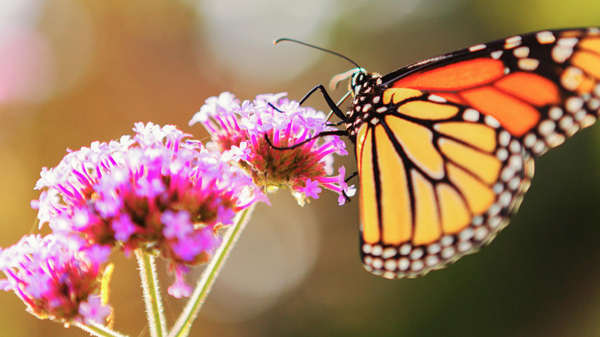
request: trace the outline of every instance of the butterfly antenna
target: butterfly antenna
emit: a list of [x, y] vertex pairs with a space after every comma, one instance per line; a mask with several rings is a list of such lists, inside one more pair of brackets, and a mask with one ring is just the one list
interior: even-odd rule
[[295, 43], [299, 44], [315, 49], [320, 50], [333, 55], [337, 56], [346, 60], [353, 64], [357, 68], [361, 68], [356, 62], [345, 56], [339, 53], [320, 47], [310, 44], [297, 40], [289, 38], [280, 38], [275, 40], [274, 39], [274, 44], [278, 44], [279, 42], [286, 41]]

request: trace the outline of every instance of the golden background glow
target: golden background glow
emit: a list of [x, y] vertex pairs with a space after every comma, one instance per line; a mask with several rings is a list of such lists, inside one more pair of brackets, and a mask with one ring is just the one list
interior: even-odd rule
[[[371, 71], [386, 73], [409, 63], [468, 46], [534, 30], [599, 25], [600, 2], [580, 0], [565, 1], [419, 0], [385, 1], [306, 0], [295, 3], [269, 0], [181, 1], [22, 0], [0, 2], [0, 189], [1, 228], [0, 247], [12, 245], [23, 235], [35, 231], [35, 212], [28, 203], [39, 195], [33, 189], [42, 166], [55, 167], [68, 148], [77, 149], [96, 140], [107, 141], [130, 133], [135, 121], [174, 124], [202, 140], [208, 136], [201, 126], [187, 127], [187, 123], [208, 97], [229, 90], [242, 99], [252, 99], [256, 94], [287, 91], [296, 100], [314, 86], [351, 67], [346, 61], [292, 43], [273, 46], [271, 40], [283, 36], [296, 38], [341, 52]], [[413, 280], [388, 281], [363, 271], [358, 256], [358, 198], [343, 207], [337, 206], [336, 195], [324, 191], [321, 198], [300, 209], [285, 190], [272, 197], [273, 207], [260, 206], [241, 238], [192, 330], [192, 336], [489, 336], [597, 336], [600, 332], [600, 225], [600, 147], [596, 125], [539, 159], [532, 187], [518, 215], [490, 246], [444, 270]], [[148, 336], [134, 260], [118, 257], [113, 277], [111, 300], [116, 309], [116, 329], [133, 336]], [[11, 293], [0, 293], [0, 336], [86, 336], [80, 330], [37, 319], [25, 312], [23, 304]], [[166, 307], [167, 317], [173, 323], [184, 301], [169, 300]], [[326, 110], [318, 93], [306, 103]], [[351, 156], [340, 161], [352, 172], [356, 166]], [[172, 278], [165, 275], [162, 288], [166, 290]], [[340, 98], [341, 90], [331, 93]]]

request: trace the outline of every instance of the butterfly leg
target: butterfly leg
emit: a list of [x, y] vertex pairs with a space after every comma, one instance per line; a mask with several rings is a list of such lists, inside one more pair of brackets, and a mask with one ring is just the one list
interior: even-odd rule
[[358, 177], [358, 173], [356, 170], [355, 172], [351, 174], [351, 175], [344, 179], [346, 180], [343, 180], [347, 183], [352, 179], [356, 177], [357, 175]]
[[341, 125], [345, 123], [345, 121], [339, 121], [341, 122], [333, 123], [329, 123], [325, 124], [325, 126], [332, 127], [336, 127]]
[[[357, 176], [358, 176], [358, 172], [356, 170], [355, 172], [351, 174], [351, 175], [346, 178], [345, 178], [344, 182], [347, 183], [351, 180]], [[345, 203], [349, 203], [351, 201], [351, 197], [347, 195], [345, 191], [343, 190], [342, 189], [342, 194], [346, 200]]]
[[335, 115], [343, 121], [347, 119], [345, 115], [341, 110], [336, 104], [326, 90], [322, 84], [319, 84], [309, 91], [299, 102], [301, 106], [315, 91], [320, 90], [323, 95], [326, 102], [331, 109]]
[[280, 113], [283, 113], [283, 111], [282, 111], [276, 107], [271, 103], [269, 102], [267, 105], [274, 109], [276, 111]]
[[[333, 123], [326, 123], [325, 126], [330, 127], [336, 127], [341, 125], [345, 123], [345, 121], [339, 121], [341, 122]], [[283, 111], [279, 109], [271, 103], [266, 104], [276, 111], [280, 113], [283, 113]], [[330, 111], [330, 115], [332, 112], [333, 111]]]
[[345, 136], [347, 135], [347, 131], [343, 130], [335, 130], [331, 131], [325, 131], [321, 132], [318, 134], [298, 143], [291, 146], [286, 147], [282, 147], [276, 146], [272, 143], [267, 134], [265, 134], [265, 139], [268, 144], [273, 148], [277, 150], [289, 150], [294, 149], [306, 144], [307, 143], [313, 141], [313, 140], [321, 137], [330, 135]]

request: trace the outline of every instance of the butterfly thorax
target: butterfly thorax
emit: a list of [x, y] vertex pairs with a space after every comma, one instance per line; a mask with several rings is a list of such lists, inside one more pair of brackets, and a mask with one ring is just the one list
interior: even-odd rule
[[382, 95], [386, 88], [382, 86], [382, 82], [381, 75], [376, 73], [367, 73], [359, 72], [353, 76], [350, 85], [353, 95], [353, 100], [350, 109], [347, 113], [346, 126], [351, 141], [355, 142], [357, 132], [360, 126], [364, 123], [371, 123], [376, 124], [378, 121], [378, 116], [387, 109], [382, 99]]

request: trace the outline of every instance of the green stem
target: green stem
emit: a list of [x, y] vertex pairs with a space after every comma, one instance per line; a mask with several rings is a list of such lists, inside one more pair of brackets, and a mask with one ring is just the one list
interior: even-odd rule
[[127, 337], [127, 336], [114, 331], [103, 325], [92, 323], [86, 324], [77, 322], [73, 322], [72, 324], [89, 333], [93, 336], [102, 337]]
[[216, 278], [234, 245], [250, 218], [251, 213], [254, 209], [254, 204], [238, 214], [234, 223], [227, 231], [220, 246], [216, 251], [206, 267], [182, 313], [169, 334], [169, 337], [183, 337], [188, 336], [191, 326], [207, 296]]
[[164, 314], [163, 306], [157, 276], [155, 262], [155, 257], [136, 248], [135, 253], [138, 263], [146, 309], [150, 333], [152, 337], [163, 337], [167, 335], [166, 320]]

